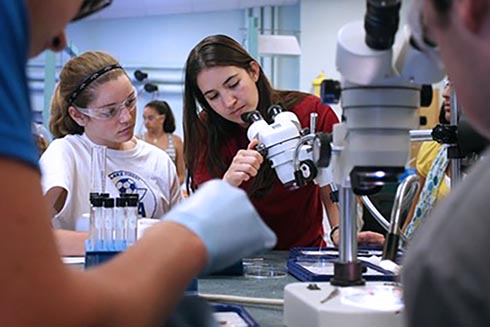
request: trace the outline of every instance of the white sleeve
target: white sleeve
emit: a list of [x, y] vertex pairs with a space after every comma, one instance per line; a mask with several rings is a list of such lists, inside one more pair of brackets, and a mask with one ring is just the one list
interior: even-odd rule
[[74, 159], [64, 141], [62, 139], [58, 140], [54, 140], [48, 147], [41, 157], [39, 163], [41, 168], [43, 193], [45, 193], [54, 187], [61, 187], [67, 190], [72, 189], [73, 179], [72, 173], [75, 169], [73, 159]]
[[39, 162], [40, 164], [42, 176], [42, 186], [44, 194], [54, 187], [61, 187], [67, 191], [67, 196], [63, 207], [58, 214], [53, 217], [52, 222], [54, 228], [73, 229], [74, 221], [72, 218], [73, 213], [72, 194], [72, 190], [74, 187], [75, 161], [74, 163], [75, 158], [73, 153], [64, 141], [62, 139], [56, 140], [51, 143], [41, 157]]

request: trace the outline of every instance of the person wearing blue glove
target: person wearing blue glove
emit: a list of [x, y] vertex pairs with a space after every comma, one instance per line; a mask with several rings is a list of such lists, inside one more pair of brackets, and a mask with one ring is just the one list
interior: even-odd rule
[[202, 271], [212, 271], [235, 262], [243, 255], [250, 255], [274, 244], [274, 235], [263, 223], [242, 192], [228, 187], [225, 182], [211, 183], [186, 201], [174, 212], [169, 213], [168, 219], [151, 227], [139, 242], [107, 263], [86, 271], [68, 269], [61, 261], [53, 235], [47, 207], [42, 194], [37, 148], [31, 133], [31, 109], [25, 70], [28, 58], [38, 55], [46, 48], [60, 52], [66, 45], [65, 25], [71, 20], [78, 20], [110, 5], [111, 0], [0, 0], [0, 32], [2, 39], [0, 46], [0, 139], [0, 178], [2, 185], [0, 189], [0, 212], [2, 216], [2, 235], [0, 242], [2, 253], [2, 267], [0, 271], [0, 326], [44, 325], [49, 326], [127, 325], [144, 326], [162, 324], [170, 315], [192, 279]]

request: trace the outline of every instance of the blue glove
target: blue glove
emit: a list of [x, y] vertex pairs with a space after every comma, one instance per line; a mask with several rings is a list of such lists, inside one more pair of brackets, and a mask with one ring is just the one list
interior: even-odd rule
[[237, 262], [242, 258], [273, 247], [276, 243], [277, 239], [274, 233], [262, 220], [249, 200], [245, 192], [221, 180], [212, 180], [202, 185], [196, 193], [182, 202], [163, 217], [163, 221], [174, 221], [193, 231], [203, 242], [207, 250], [208, 260], [205, 273], [221, 270]]

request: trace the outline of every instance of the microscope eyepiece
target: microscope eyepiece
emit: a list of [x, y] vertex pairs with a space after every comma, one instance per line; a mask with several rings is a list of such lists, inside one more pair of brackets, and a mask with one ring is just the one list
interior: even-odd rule
[[273, 105], [268, 108], [267, 112], [268, 118], [269, 116], [271, 120], [275, 119], [273, 118], [284, 110], [283, 109], [280, 105]]
[[401, 0], [367, 0], [367, 9], [364, 22], [364, 27], [366, 32], [365, 43], [371, 48], [377, 50], [386, 50], [391, 48], [394, 42], [399, 23], [399, 13], [401, 6]]
[[255, 110], [253, 111], [244, 113], [240, 116], [243, 122], [251, 124], [257, 121], [263, 120], [263, 118], [259, 111]]

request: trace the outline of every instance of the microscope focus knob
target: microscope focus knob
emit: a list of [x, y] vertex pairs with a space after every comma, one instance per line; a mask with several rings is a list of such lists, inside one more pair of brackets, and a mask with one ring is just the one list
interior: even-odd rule
[[255, 150], [259, 152], [263, 157], [267, 157], [267, 152], [268, 154], [267, 147], [266, 148], [265, 144], [261, 143], [259, 144], [255, 147]]
[[444, 144], [456, 144], [457, 142], [457, 126], [453, 125], [437, 124], [433, 129], [431, 135], [434, 140], [439, 143]]
[[313, 162], [319, 167], [325, 168], [329, 166], [331, 158], [331, 144], [332, 138], [331, 134], [320, 132], [315, 135], [313, 142], [313, 153], [312, 151]]
[[425, 84], [423, 85], [422, 85], [420, 93], [420, 106], [423, 107], [428, 107], [431, 105], [433, 96], [433, 89], [431, 85], [429, 84]]
[[316, 177], [318, 173], [318, 171], [314, 163], [310, 160], [305, 160], [300, 163], [299, 168], [298, 170], [294, 172], [296, 186], [301, 187], [305, 185]]
[[335, 80], [330, 79], [326, 79], [321, 82], [320, 92], [320, 96], [323, 104], [335, 104], [339, 103], [340, 98], [341, 94], [341, 86], [340, 82]]

